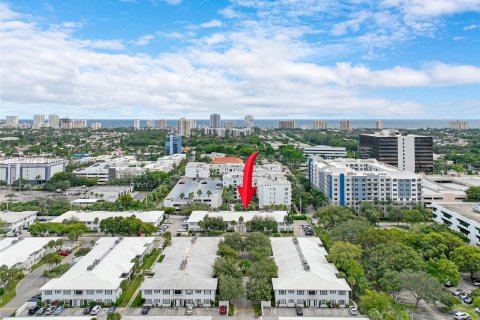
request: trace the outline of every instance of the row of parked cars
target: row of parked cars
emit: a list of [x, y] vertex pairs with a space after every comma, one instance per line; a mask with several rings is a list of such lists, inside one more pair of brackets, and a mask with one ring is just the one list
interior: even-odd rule
[[30, 307], [28, 311], [28, 315], [42, 316], [57, 315], [61, 315], [62, 313], [65, 309], [63, 306], [56, 306], [42, 307], [37, 305], [37, 306]]

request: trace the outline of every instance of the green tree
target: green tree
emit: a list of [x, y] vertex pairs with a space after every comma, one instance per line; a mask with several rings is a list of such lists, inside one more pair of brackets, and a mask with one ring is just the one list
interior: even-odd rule
[[466, 201], [480, 201], [480, 186], [473, 186], [471, 187], [470, 187], [465, 191], [466, 195]]
[[391, 297], [387, 294], [383, 292], [379, 292], [372, 290], [367, 289], [364, 295], [361, 296], [358, 305], [359, 308], [362, 313], [367, 314], [372, 310], [386, 311], [392, 308], [393, 301]]
[[264, 217], [254, 216], [251, 220], [246, 223], [247, 228], [249, 228], [251, 232], [252, 231], [262, 232], [266, 231], [267, 232], [272, 232], [277, 230], [278, 223], [272, 218], [270, 217]]
[[248, 271], [249, 276], [252, 278], [263, 278], [267, 279], [276, 278], [278, 277], [278, 268], [273, 260], [269, 259], [262, 259], [262, 260], [255, 262], [252, 266]]
[[348, 260], [360, 260], [362, 254], [362, 250], [360, 246], [356, 245], [346, 242], [335, 242], [333, 246], [330, 249], [328, 257], [330, 261], [336, 264], [342, 265], [342, 263]]
[[58, 265], [62, 261], [61, 257], [55, 253], [50, 253], [46, 255], [43, 258], [45, 262], [49, 267], [49, 270], [51, 270], [51, 268], [54, 264], [55, 266]]
[[409, 223], [410, 225], [421, 222], [425, 220], [425, 217], [423, 213], [418, 210], [403, 210], [403, 214], [402, 221], [406, 223]]
[[480, 249], [473, 246], [468, 245], [464, 245], [455, 249], [451, 254], [451, 259], [458, 267], [459, 271], [464, 272], [469, 272], [472, 278], [474, 273], [480, 271]]
[[353, 220], [348, 220], [339, 224], [333, 228], [330, 233], [333, 239], [340, 241], [349, 242], [354, 244], [358, 244], [358, 240], [361, 234], [367, 230], [371, 227], [370, 223], [364, 219], [357, 219]]
[[325, 208], [320, 209], [316, 214], [319, 220], [319, 223], [323, 225], [323, 227], [329, 230], [346, 221], [351, 220], [356, 218], [356, 216], [352, 209], [346, 207], [334, 206], [330, 206]]
[[260, 301], [270, 301], [272, 298], [272, 288], [269, 279], [261, 278], [252, 278], [247, 282], [246, 289], [247, 299], [256, 305], [260, 305]]
[[0, 234], [6, 234], [8, 232], [7, 223], [4, 221], [0, 219]]
[[366, 201], [361, 203], [360, 210], [360, 215], [364, 217], [373, 225], [377, 225], [379, 221], [382, 214], [382, 213], [378, 207], [376, 207], [374, 203], [369, 201]]
[[219, 276], [219, 283], [218, 287], [219, 293], [219, 300], [228, 301], [233, 301], [238, 299], [242, 297], [244, 293], [244, 290], [241, 278], [224, 275]]
[[403, 288], [410, 291], [414, 296], [416, 300], [415, 307], [418, 307], [419, 300], [424, 300], [430, 303], [441, 300], [443, 295], [443, 286], [439, 283], [437, 279], [429, 275], [423, 271], [419, 271], [405, 270], [398, 274], [398, 276]]
[[402, 283], [400, 279], [399, 278], [398, 273], [399, 272], [395, 271], [388, 270], [381, 278], [379, 281], [380, 286], [383, 290], [392, 294], [393, 295], [402, 289]]
[[267, 236], [262, 233], [258, 232], [251, 232], [246, 236], [245, 241], [245, 249], [248, 251], [258, 248], [268, 248], [271, 253], [270, 246], [270, 240]]
[[229, 258], [235, 260], [239, 257], [239, 252], [237, 251], [227, 244], [223, 242], [220, 242], [219, 244], [218, 255], [222, 257]]
[[457, 285], [461, 278], [458, 268], [455, 263], [447, 259], [442, 259], [436, 260], [430, 259], [426, 265], [426, 272], [435, 277], [439, 282], [443, 284], [445, 280], [449, 280], [453, 286]]
[[203, 230], [207, 232], [212, 231], [222, 231], [226, 230], [227, 226], [227, 222], [224, 221], [222, 217], [209, 217], [207, 214], [198, 224]]
[[163, 247], [163, 248], [167, 248], [166, 247], [171, 245], [172, 243], [172, 235], [170, 231], [166, 231], [163, 235], [164, 240]]
[[253, 263], [248, 260], [244, 259], [240, 261], [238, 265], [242, 272], [245, 273], [249, 270]]
[[122, 318], [121, 314], [116, 312], [112, 312], [114, 313], [111, 313], [107, 316], [107, 320], [121, 320]]
[[242, 237], [239, 233], [235, 232], [236, 233], [230, 233], [225, 235], [224, 238], [224, 242], [237, 251], [240, 252], [242, 251], [244, 246], [244, 242]]
[[214, 266], [214, 274], [216, 277], [225, 276], [229, 276], [237, 278], [241, 277], [242, 272], [240, 270], [238, 266], [235, 261], [235, 260], [227, 258], [221, 257], [215, 261]]

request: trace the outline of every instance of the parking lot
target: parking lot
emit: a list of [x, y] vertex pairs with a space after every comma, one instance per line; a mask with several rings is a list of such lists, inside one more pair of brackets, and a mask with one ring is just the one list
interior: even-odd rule
[[[166, 308], [154, 307], [149, 310], [148, 316], [177, 316], [179, 317], [184, 316], [187, 318], [192, 316], [185, 316], [186, 308], [176, 307]], [[193, 316], [215, 316], [215, 319], [228, 319], [228, 316], [220, 316], [218, 312], [218, 308], [214, 307], [210, 308], [194, 308]], [[142, 308], [124, 308], [119, 311], [122, 315], [127, 316], [141, 316]]]
[[296, 237], [303, 237], [307, 236], [302, 226], [303, 225], [308, 225], [308, 222], [304, 220], [295, 220], [293, 224], [293, 228], [294, 234]]
[[[303, 308], [303, 317], [351, 317], [350, 312], [349, 314], [348, 308], [317, 308], [311, 307], [313, 308]], [[297, 317], [296, 313], [295, 308], [264, 308], [264, 317]]]
[[165, 220], [162, 225], [165, 225], [169, 227], [165, 230], [168, 231], [172, 232], [172, 236], [176, 236], [177, 232], [177, 230], [182, 228], [183, 221], [185, 218], [185, 216], [175, 215], [168, 215], [170, 216], [166, 219]]

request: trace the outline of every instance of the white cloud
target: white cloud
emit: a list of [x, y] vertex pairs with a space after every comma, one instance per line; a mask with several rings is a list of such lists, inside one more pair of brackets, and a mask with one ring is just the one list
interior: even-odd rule
[[167, 4], [172, 5], [178, 5], [183, 2], [182, 1], [182, 0], [164, 0]]
[[480, 1], [476, 0], [401, 0], [387, 0], [383, 3], [389, 6], [395, 6], [399, 7], [404, 11], [406, 15], [413, 16], [433, 17], [458, 13], [468, 11], [480, 11]]
[[136, 44], [135, 45], [139, 46], [143, 46], [148, 45], [154, 38], [155, 40], [155, 36], [151, 35], [145, 35], [140, 37], [132, 43]]
[[469, 30], [474, 30], [480, 28], [480, 25], [475, 24], [471, 24], [471, 25], [466, 26], [462, 29], [466, 31]]
[[220, 27], [222, 26], [222, 22], [219, 20], [216, 19], [200, 24], [200, 27], [205, 28], [211, 28]]

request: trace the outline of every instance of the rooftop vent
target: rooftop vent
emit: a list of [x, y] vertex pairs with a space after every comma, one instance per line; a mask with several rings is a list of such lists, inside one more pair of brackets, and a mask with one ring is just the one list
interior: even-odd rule
[[180, 266], [180, 270], [185, 270], [187, 266], [188, 262], [188, 261], [187, 259], [183, 259]]

